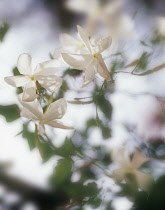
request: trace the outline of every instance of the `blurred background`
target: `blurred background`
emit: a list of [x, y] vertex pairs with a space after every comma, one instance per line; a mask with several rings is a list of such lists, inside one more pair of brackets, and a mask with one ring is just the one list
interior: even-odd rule
[[[164, 66], [160, 67], [165, 61], [164, 51], [165, 25], [165, 0], [121, 0], [117, 5], [116, 1], [100, 0], [101, 5], [105, 5], [105, 12], [107, 9], [106, 23], [109, 30], [106, 30], [99, 25], [96, 34], [100, 36], [109, 33], [112, 37], [113, 43], [110, 50], [110, 57], [106, 58], [107, 65], [112, 72], [115, 82], [106, 88], [105, 95], [101, 95], [96, 104], [78, 105], [69, 102], [67, 113], [64, 119], [73, 124], [77, 131], [52, 130], [47, 128], [55, 146], [60, 148], [66, 138], [70, 138], [79, 148], [84, 140], [87, 144], [82, 150], [92, 158], [100, 158], [108, 168], [111, 160], [107, 159], [109, 150], [115, 145], [126, 145], [130, 151], [142, 144], [147, 155], [147, 148], [152, 142], [152, 149], [159, 148], [156, 155], [160, 157], [164, 156], [165, 120], [164, 113], [165, 85], [164, 81], [165, 75]], [[34, 59], [34, 63], [42, 62], [50, 59], [61, 46], [59, 39], [60, 33], [68, 33], [76, 37], [76, 25], [86, 25], [88, 13], [83, 10], [82, 0], [79, 9], [67, 6], [67, 0], [0, 0], [0, 67], [1, 71], [0, 76], [0, 176], [0, 209], [5, 210], [19, 209], [23, 210], [76, 209], [67, 203], [66, 194], [62, 188], [60, 194], [56, 193], [59, 189], [55, 186], [52, 193], [49, 180], [59, 159], [59, 155], [51, 155], [44, 162], [34, 144], [34, 126], [31, 122], [28, 126], [26, 120], [19, 118], [19, 113], [14, 114], [18, 104], [15, 88], [8, 85], [4, 82], [4, 77], [12, 75], [17, 63], [18, 56], [23, 53], [29, 53]], [[118, 186], [94, 168], [85, 176], [93, 178], [92, 172], [98, 179], [99, 185], [103, 187], [104, 192], [101, 197], [108, 204], [109, 208], [102, 204], [98, 205], [97, 209], [130, 210], [133, 206], [133, 202], [121, 196], [116, 197], [109, 194], [109, 190], [116, 192], [120, 191]], [[69, 75], [66, 78], [69, 87], [65, 94], [66, 100], [71, 101], [77, 98], [89, 97], [97, 92], [97, 87], [101, 87], [102, 81], [97, 80], [87, 88], [81, 90], [82, 77]], [[164, 173], [164, 161], [156, 161], [150, 166], [152, 170], [157, 165], [152, 175], [156, 178]], [[142, 66], [135, 70], [138, 74], [148, 73], [143, 76], [137, 76], [123, 72], [133, 72], [135, 67], [132, 63], [140, 58], [142, 59]], [[95, 105], [99, 107], [99, 116], [103, 123], [100, 128], [92, 120], [96, 118]], [[96, 209], [87, 205], [79, 209]], [[22, 129], [24, 123], [24, 135], [18, 135]], [[71, 178], [79, 181], [78, 174]], [[107, 201], [107, 196], [111, 197], [111, 202]], [[149, 69], [156, 73], [150, 74]], [[162, 206], [156, 209], [163, 210]], [[95, 20], [95, 15], [90, 19]], [[156, 66], [159, 70], [153, 70]], [[129, 68], [124, 69], [125, 65]]]

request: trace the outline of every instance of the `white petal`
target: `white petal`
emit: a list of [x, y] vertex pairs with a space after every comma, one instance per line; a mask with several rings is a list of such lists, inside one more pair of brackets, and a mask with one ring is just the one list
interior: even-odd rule
[[148, 191], [153, 183], [153, 181], [152, 177], [148, 174], [141, 172], [137, 170], [136, 169], [135, 174], [139, 188], [140, 188], [145, 191]]
[[18, 59], [17, 66], [18, 69], [21, 74], [27, 75], [31, 75], [32, 73], [32, 59], [30, 55], [26, 54], [21, 54]]
[[94, 57], [89, 54], [84, 54], [78, 55], [80, 54], [74, 54], [62, 53], [62, 56], [65, 62], [76, 69], [81, 70], [85, 70], [86, 66], [88, 66], [91, 62], [91, 61], [93, 58]]
[[20, 94], [18, 100], [19, 98], [19, 101], [23, 107], [33, 114], [38, 120], [39, 118], [39, 120], [43, 118], [43, 111], [41, 106], [37, 99], [36, 99], [32, 102], [26, 102], [22, 101], [22, 98], [23, 94]]
[[96, 73], [96, 67], [97, 59], [92, 59], [94, 60], [90, 63], [85, 71], [85, 79], [82, 87], [84, 87], [88, 85], [91, 81], [93, 81], [94, 78]]
[[44, 76], [39, 75], [35, 77], [37, 78], [36, 79], [42, 87], [51, 92], [53, 92], [58, 91], [62, 84], [63, 79], [54, 75], [48, 76]]
[[77, 27], [79, 35], [82, 40], [84, 44], [87, 48], [90, 54], [91, 53], [92, 55], [93, 51], [92, 46], [89, 39], [87, 32], [81, 27], [78, 25]]
[[64, 33], [60, 35], [60, 40], [65, 50], [66, 49], [70, 49], [77, 48], [80, 44], [81, 42], [76, 39], [68, 34], [66, 33]]
[[66, 101], [62, 98], [56, 101], [51, 104], [50, 105], [47, 110], [45, 114], [44, 115], [44, 122], [48, 122], [56, 119], [61, 119], [64, 115], [66, 113], [67, 105]]
[[112, 42], [112, 40], [111, 36], [108, 36], [108, 37], [101, 39], [96, 40], [95, 43], [95, 49], [97, 53], [101, 53], [108, 48], [109, 48]]
[[82, 0], [84, 1], [80, 0], [67, 0], [65, 4], [67, 8], [75, 12], [82, 13], [84, 13], [88, 12], [89, 6], [88, 8], [89, 4], [89, 0]]
[[36, 86], [35, 81], [32, 81], [32, 80], [28, 82], [25, 87], [23, 91], [23, 94], [22, 101], [29, 102], [34, 101], [37, 97], [36, 90]]
[[149, 160], [148, 158], [139, 151], [137, 150], [135, 150], [132, 160], [132, 164], [134, 168], [138, 168], [143, 164]]
[[57, 61], [58, 59], [58, 62], [63, 62], [59, 60], [61, 59], [61, 57], [62, 47], [58, 47], [60, 48], [56, 48], [52, 55], [53, 59]]
[[58, 121], [50, 121], [52, 122], [47, 122], [46, 124], [56, 128], [65, 129], [75, 129], [71, 126], [69, 126], [62, 123]]
[[23, 108], [21, 111], [21, 116], [32, 120], [38, 120], [38, 119], [34, 114], [27, 110], [28, 109]]
[[34, 78], [35, 76], [35, 75], [39, 75], [48, 76], [55, 74], [58, 70], [60, 66], [59, 61], [55, 59], [54, 59], [41, 63], [39, 63], [34, 71]]
[[115, 147], [117, 148], [113, 148], [111, 155], [113, 161], [119, 163], [123, 168], [127, 169], [127, 168], [131, 167], [131, 163], [129, 155], [129, 153], [121, 147]]
[[4, 80], [10, 85], [14, 86], [15, 87], [19, 87], [24, 85], [29, 82], [30, 78], [27, 76], [21, 75], [17, 75], [19, 76], [13, 76], [5, 77]]
[[122, 169], [117, 169], [112, 172], [112, 178], [114, 178], [117, 182], [121, 182], [125, 177], [125, 170], [121, 168]]
[[108, 70], [103, 59], [101, 55], [99, 55], [98, 60], [99, 61], [98, 64], [100, 65], [97, 66], [97, 70], [100, 75], [101, 76], [106, 80], [107, 80], [111, 81], [112, 79]]

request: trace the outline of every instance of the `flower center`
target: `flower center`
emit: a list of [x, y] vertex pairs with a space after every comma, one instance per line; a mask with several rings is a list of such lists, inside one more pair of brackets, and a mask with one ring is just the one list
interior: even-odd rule
[[34, 76], [31, 76], [30, 79], [34, 81], [35, 80]]
[[99, 55], [98, 57], [98, 54], [94, 54], [93, 57], [97, 59], [98, 59]]
[[128, 168], [127, 169], [127, 173], [133, 173], [134, 172], [134, 168], [130, 167]]
[[80, 43], [79, 47], [82, 48], [85, 46], [83, 43]]

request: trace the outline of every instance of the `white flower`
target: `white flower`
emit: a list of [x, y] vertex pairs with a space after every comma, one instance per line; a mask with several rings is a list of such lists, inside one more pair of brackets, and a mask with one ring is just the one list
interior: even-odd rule
[[102, 1], [100, 0], [67, 0], [66, 3], [67, 8], [74, 12], [85, 14], [87, 19], [86, 23], [86, 27], [89, 33], [91, 34], [96, 31], [98, 23], [102, 23], [105, 28], [105, 30], [109, 32], [113, 38], [113, 40], [123, 39], [123, 37], [126, 38], [131, 38], [135, 37], [136, 34], [134, 28], [134, 23], [130, 17], [126, 14], [123, 13], [123, 9], [122, 8], [123, 4], [123, 0], [119, 0], [107, 1], [106, 3], [102, 3]]
[[86, 53], [87, 51], [83, 42], [81, 39], [77, 39], [73, 37], [66, 33], [64, 33], [60, 35], [60, 40], [62, 44], [63, 48], [62, 49], [63, 52], [78, 53]]
[[54, 55], [52, 55], [54, 59], [58, 59], [61, 63], [61, 67], [64, 62], [62, 58], [61, 53], [77, 53], [75, 54], [80, 53], [80, 54], [83, 53], [87, 53], [86, 47], [85, 46], [83, 42], [80, 38], [78, 39], [75, 38], [66, 33], [62, 33], [60, 36], [60, 41], [62, 45], [62, 47], [61, 48], [57, 48], [53, 54]]
[[127, 181], [127, 174], [132, 174], [135, 176], [137, 183], [139, 187], [140, 188], [146, 191], [148, 190], [150, 186], [153, 181], [150, 175], [140, 171], [141, 170], [138, 170], [143, 164], [149, 160], [149, 159], [140, 152], [137, 150], [135, 151], [132, 159], [130, 159], [130, 157], [128, 153], [124, 150], [121, 148], [120, 149], [116, 149], [114, 151], [113, 149], [112, 156], [113, 161], [119, 163], [121, 167], [120, 168], [113, 171], [112, 175], [115, 180], [119, 182], [120, 182], [123, 180]]
[[73, 127], [65, 125], [57, 120], [60, 119], [65, 115], [67, 109], [67, 105], [66, 101], [62, 98], [50, 104], [48, 108], [44, 114], [43, 111], [43, 110], [38, 100], [36, 99], [32, 102], [24, 102], [20, 99], [22, 98], [21, 94], [20, 95], [19, 101], [23, 107], [23, 108], [21, 112], [21, 116], [32, 120], [37, 124], [37, 128], [40, 134], [43, 134], [45, 131], [45, 127], [44, 125], [46, 124], [53, 127], [57, 128], [66, 129], [73, 129]]
[[163, 16], [158, 16], [155, 18], [155, 22], [156, 28], [159, 34], [164, 37], [165, 35], [165, 17]]
[[102, 57], [101, 53], [105, 50], [110, 46], [112, 41], [110, 36], [107, 37], [102, 39], [95, 40], [93, 44], [92, 44], [90, 39], [84, 29], [79, 26], [77, 26], [79, 35], [81, 38], [87, 50], [87, 53], [83, 54], [78, 54], [62, 53], [62, 56], [65, 62], [77, 69], [80, 70], [84, 70], [85, 72], [85, 80], [83, 84], [83, 87], [87, 85], [93, 80], [96, 73], [98, 72], [103, 78], [107, 80], [111, 80], [111, 77], [107, 68]]
[[23, 54], [19, 56], [17, 64], [17, 67], [21, 75], [5, 77], [5, 81], [9, 84], [15, 87], [25, 86], [23, 92], [22, 100], [28, 102], [35, 100], [37, 96], [36, 91], [37, 87], [36, 86], [36, 82], [38, 82], [42, 87], [51, 92], [57, 91], [60, 87], [62, 83], [62, 79], [53, 74], [57, 71], [57, 66], [55, 60], [52, 60], [41, 63], [37, 65], [34, 71], [33, 72], [32, 65], [32, 57], [27, 54]]

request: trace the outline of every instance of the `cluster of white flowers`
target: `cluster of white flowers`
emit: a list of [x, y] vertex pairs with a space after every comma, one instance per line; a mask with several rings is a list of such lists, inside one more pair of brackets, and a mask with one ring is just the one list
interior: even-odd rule
[[115, 0], [103, 2], [102, 0], [69, 0], [67, 1], [66, 2], [66, 7], [70, 10], [76, 13], [85, 15], [86, 19], [85, 27], [90, 35], [94, 33], [97, 29], [98, 24], [101, 24], [102, 28], [102, 30], [111, 34], [113, 38], [113, 40], [116, 40], [126, 38], [131, 38], [136, 37], [136, 33], [134, 27], [134, 23], [130, 17], [130, 16], [124, 13], [123, 11], [123, 7], [124, 1], [120, 0]]
[[[63, 79], [54, 74], [59, 70], [59, 65], [56, 59], [44, 62], [37, 65], [33, 72], [32, 65], [32, 59], [30, 55], [26, 54], [19, 55], [17, 66], [20, 75], [14, 76], [5, 77], [5, 81], [10, 85], [15, 87], [19, 87], [24, 86], [23, 93], [19, 97], [19, 101], [23, 108], [21, 112], [21, 116], [29, 119], [34, 121], [37, 125], [39, 133], [43, 134], [45, 131], [44, 124], [46, 124], [56, 128], [67, 129], [73, 129], [73, 127], [64, 125], [56, 120], [62, 118], [66, 112], [67, 106], [66, 100], [62, 98], [50, 104], [47, 109], [45, 113], [43, 113], [43, 110], [37, 99], [38, 96], [37, 85], [38, 84], [42, 87], [48, 91], [53, 93], [58, 91], [62, 84]], [[65, 62], [76, 69], [85, 71], [85, 79], [83, 87], [88, 85], [94, 78], [95, 74], [98, 72], [103, 78], [107, 80], [111, 80], [110, 74], [107, 68], [101, 55], [102, 52], [108, 48], [111, 44], [111, 37], [109, 36], [103, 39], [96, 40], [92, 43], [91, 39], [82, 27], [78, 26], [78, 31], [81, 41], [78, 41], [68, 35], [65, 35], [65, 40], [70, 48], [72, 48], [72, 45], [78, 47], [83, 48], [83, 54], [81, 49], [79, 54], [73, 54], [64, 50], [62, 50], [61, 56]], [[74, 51], [77, 53], [77, 50]]]
[[[55, 75], [59, 69], [59, 65], [58, 60], [69, 65], [78, 70], [84, 71], [85, 77], [82, 87], [85, 87], [94, 80], [95, 75], [98, 74], [104, 79], [108, 81], [112, 81], [111, 73], [109, 72], [102, 55], [103, 51], [107, 50], [111, 45], [113, 39], [109, 35], [104, 38], [98, 39], [92, 39], [90, 31], [79, 26], [77, 26], [78, 32], [78, 40], [68, 34], [62, 34], [60, 37], [64, 47], [55, 52], [53, 56], [54, 59], [38, 64], [34, 70], [32, 68], [32, 58], [27, 54], [23, 54], [19, 56], [17, 66], [20, 75], [6, 77], [5, 80], [8, 84], [17, 87], [23, 86], [23, 92], [19, 96], [19, 101], [22, 106], [21, 116], [32, 120], [36, 125], [38, 131], [41, 135], [45, 133], [45, 124], [56, 128], [67, 129], [73, 129], [73, 126], [67, 126], [57, 120], [62, 118], [66, 112], [67, 108], [67, 102], [62, 98], [55, 101], [47, 105], [45, 113], [39, 101], [38, 85], [52, 93], [58, 92], [62, 84], [63, 79]], [[127, 152], [122, 149], [116, 149], [118, 150], [113, 150], [112, 155], [113, 160], [121, 165], [121, 168], [114, 171], [112, 175], [118, 182], [123, 180], [127, 181], [126, 176], [129, 172], [135, 176], [139, 188], [147, 190], [151, 182], [151, 177], [148, 175], [138, 170], [140, 166], [148, 160], [143, 154], [136, 150], [132, 160], [131, 160]], [[112, 4], [110, 4], [100, 7], [97, 0], [90, 1], [91, 6], [87, 0], [82, 1], [76, 0], [69, 0], [66, 5], [73, 10], [78, 11], [81, 7], [81, 12], [87, 13], [89, 19], [89, 23], [93, 25], [97, 22], [98, 16], [107, 17], [101, 14], [109, 12], [113, 13], [113, 9], [108, 9]], [[112, 3], [114, 8], [120, 8], [120, 0]], [[83, 5], [79, 5], [80, 1]]]

